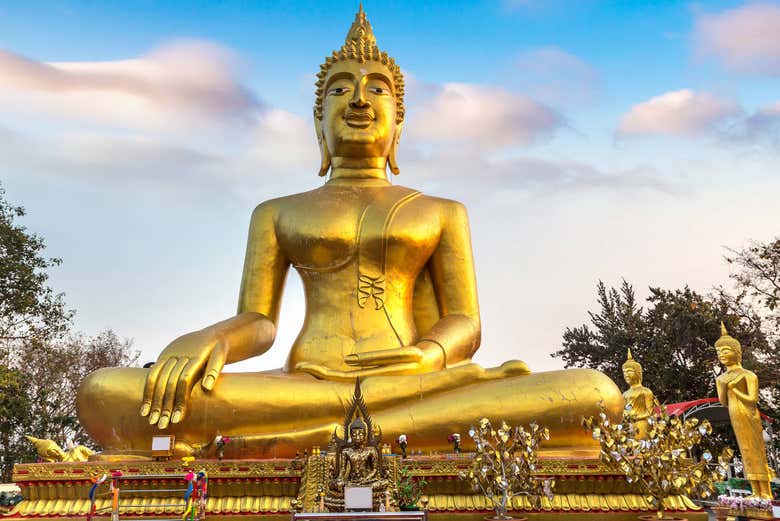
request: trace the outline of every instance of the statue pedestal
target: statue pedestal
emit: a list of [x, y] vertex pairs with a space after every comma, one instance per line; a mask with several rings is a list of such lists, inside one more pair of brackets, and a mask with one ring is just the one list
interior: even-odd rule
[[[100, 462], [21, 464], [14, 467], [14, 480], [21, 489], [25, 500], [2, 518], [17, 521], [29, 521], [33, 518], [49, 517], [67, 521], [83, 521], [90, 508], [89, 492], [92, 478], [120, 470], [124, 475], [151, 475], [141, 488], [159, 490], [141, 496], [120, 492], [120, 518], [149, 519], [180, 518], [183, 509], [177, 505], [182, 503], [181, 492], [166, 492], [180, 487], [182, 476], [189, 470], [205, 470], [208, 476], [206, 520], [223, 521], [241, 515], [243, 521], [287, 521], [291, 520], [292, 500], [299, 499], [305, 512], [315, 512], [319, 506], [317, 495], [328, 479], [328, 457], [310, 456], [304, 466], [299, 460], [196, 460], [185, 469], [179, 461], [157, 462]], [[653, 512], [652, 508], [640, 491], [633, 489], [622, 477], [607, 469], [596, 459], [541, 455], [538, 474], [556, 479], [553, 501], [542, 498], [541, 509], [536, 510], [526, 498], [515, 498], [508, 512], [509, 516], [543, 520], [564, 519], [581, 521], [636, 520], [639, 514]], [[395, 476], [402, 465], [407, 467], [412, 475], [424, 477], [428, 484], [425, 489], [428, 500], [426, 514], [435, 521], [482, 521], [493, 512], [489, 502], [458, 477], [460, 471], [469, 469], [471, 453], [406, 458], [389, 456], [390, 475]], [[708, 515], [683, 495], [670, 498], [664, 505], [665, 511], [692, 521], [705, 521]], [[95, 501], [98, 509], [110, 506], [111, 496], [103, 495]], [[95, 516], [95, 521], [109, 521], [109, 513]], [[98, 494], [106, 492], [108, 487], [106, 482], [98, 490]], [[393, 514], [419, 515], [419, 511]]]
[[354, 512], [332, 513], [309, 513], [305, 512], [293, 514], [292, 521], [427, 521], [428, 515], [427, 511], [419, 510], [417, 511], [383, 512]]

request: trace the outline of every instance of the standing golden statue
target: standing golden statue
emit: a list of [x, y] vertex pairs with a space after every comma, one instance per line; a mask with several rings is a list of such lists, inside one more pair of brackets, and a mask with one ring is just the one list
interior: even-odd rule
[[627, 359], [622, 366], [623, 378], [630, 388], [623, 393], [626, 404], [623, 415], [625, 419], [629, 420], [635, 429], [635, 439], [643, 439], [647, 437], [647, 433], [649, 428], [648, 419], [653, 413], [655, 402], [653, 392], [648, 388], [642, 385], [643, 375], [642, 366], [633, 358], [630, 348], [627, 353]]
[[716, 384], [718, 397], [722, 405], [728, 408], [730, 420], [735, 434], [742, 458], [745, 476], [751, 484], [754, 496], [766, 499], [772, 499], [770, 484], [771, 477], [765, 449], [760, 415], [757, 406], [759, 389], [757, 376], [753, 372], [743, 368], [741, 364], [742, 350], [740, 342], [729, 335], [723, 323], [721, 323], [721, 336], [715, 344], [719, 361], [727, 370], [716, 378]]
[[[315, 190], [267, 201], [256, 207], [251, 220], [237, 316], [177, 338], [165, 348], [151, 369], [112, 369], [95, 372], [82, 383], [78, 398], [80, 422], [108, 453], [148, 455], [151, 436], [163, 428], [176, 435], [178, 453], [188, 453], [220, 433], [238, 439], [226, 452], [239, 449], [242, 456], [288, 456], [303, 447], [325, 443], [339, 422], [354, 379], [361, 376], [364, 391], [373, 397], [374, 418], [389, 432], [410, 434], [419, 449], [447, 449], [447, 435], [462, 428], [462, 417], [502, 417], [514, 423], [538, 422], [551, 428], [551, 447], [594, 447], [593, 441], [579, 426], [581, 417], [598, 413], [600, 401], [617, 417], [624, 406], [620, 392], [609, 378], [595, 370], [579, 369], [531, 375], [525, 363], [516, 360], [488, 370], [470, 362], [480, 344], [481, 328], [468, 219], [462, 204], [392, 184], [386, 172], [399, 173], [396, 154], [404, 118], [404, 84], [399, 65], [379, 47], [361, 6], [343, 46], [326, 58], [318, 75], [314, 119], [321, 152], [320, 176], [330, 175], [326, 183]], [[222, 374], [223, 365], [263, 354], [274, 342], [285, 280], [291, 265], [302, 278], [306, 299], [306, 318], [282, 370], [250, 374]]]

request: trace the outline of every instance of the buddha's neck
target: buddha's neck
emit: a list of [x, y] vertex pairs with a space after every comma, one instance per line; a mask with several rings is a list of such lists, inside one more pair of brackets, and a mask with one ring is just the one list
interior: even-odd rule
[[740, 362], [737, 362], [737, 363], [729, 365], [726, 365], [726, 371], [729, 372], [739, 369], [743, 368], [742, 367]]
[[335, 157], [331, 161], [331, 172], [328, 184], [342, 184], [367, 186], [381, 186], [390, 184], [386, 171], [386, 158], [382, 157], [361, 158]]

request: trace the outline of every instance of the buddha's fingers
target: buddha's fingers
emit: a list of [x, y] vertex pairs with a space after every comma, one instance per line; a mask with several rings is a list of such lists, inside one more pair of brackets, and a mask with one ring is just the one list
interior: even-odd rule
[[195, 380], [198, 376], [201, 363], [189, 358], [188, 363], [184, 366], [179, 376], [176, 386], [176, 390], [173, 403], [173, 411], [171, 417], [171, 423], [177, 424], [183, 419], [186, 412], [186, 405]]
[[170, 375], [177, 363], [177, 357], [172, 357], [167, 359], [164, 363], [159, 362], [155, 365], [160, 364], [163, 366], [158, 376], [155, 384], [153, 397], [151, 403], [151, 411], [149, 417], [149, 422], [152, 426], [157, 423], [160, 417], [165, 388], [167, 385], [168, 379]]
[[159, 361], [157, 363], [153, 364], [146, 379], [142, 402], [140, 411], [140, 415], [144, 417], [150, 413], [155, 386], [159, 375], [164, 365], [165, 364]]
[[225, 364], [227, 356], [227, 347], [225, 343], [221, 341], [214, 346], [207, 364], [202, 382], [202, 386], [204, 390], [208, 391], [212, 390], [217, 378], [221, 372]]
[[350, 354], [345, 357], [345, 363], [349, 365], [362, 367], [369, 366], [385, 365], [405, 363], [416, 363], [421, 361], [423, 357], [423, 353], [421, 349], [415, 346], [407, 346], [407, 347]]
[[174, 404], [174, 400], [180, 376], [185, 367], [189, 361], [189, 357], [180, 357], [177, 361], [168, 378], [166, 384], [164, 391], [160, 417], [158, 423], [159, 429], [164, 429], [168, 426]]
[[314, 376], [320, 379], [336, 381], [354, 381], [357, 377], [389, 375], [416, 374], [422, 372], [419, 363], [404, 363], [351, 371], [342, 371], [329, 368], [306, 362], [300, 362], [295, 367], [297, 371], [305, 372]]

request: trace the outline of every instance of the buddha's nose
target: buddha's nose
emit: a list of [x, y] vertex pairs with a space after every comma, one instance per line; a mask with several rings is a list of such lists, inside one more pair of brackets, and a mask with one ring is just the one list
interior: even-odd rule
[[349, 103], [351, 108], [365, 108], [371, 105], [366, 98], [366, 91], [365, 82], [360, 81], [356, 87], [352, 98]]

